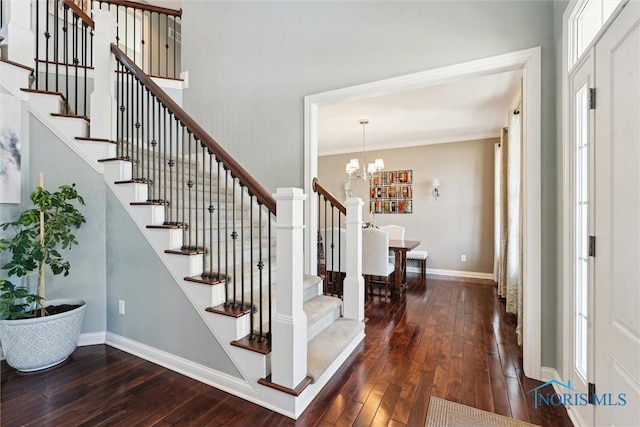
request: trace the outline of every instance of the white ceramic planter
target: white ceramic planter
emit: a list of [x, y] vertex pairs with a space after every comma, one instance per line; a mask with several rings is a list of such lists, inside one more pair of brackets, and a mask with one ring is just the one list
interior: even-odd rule
[[81, 306], [71, 311], [46, 317], [12, 320], [0, 320], [0, 340], [7, 363], [12, 367], [20, 371], [27, 372], [41, 370], [57, 365], [67, 359], [76, 348], [81, 330], [86, 304], [84, 300], [68, 299], [46, 301], [47, 305], [76, 304], [81, 304]]

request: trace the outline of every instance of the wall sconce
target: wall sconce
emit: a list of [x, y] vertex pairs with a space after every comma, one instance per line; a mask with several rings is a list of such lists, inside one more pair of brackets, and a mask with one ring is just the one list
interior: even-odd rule
[[434, 178], [436, 179], [433, 179], [432, 184], [433, 189], [432, 192], [434, 199], [436, 199], [437, 200], [440, 196], [440, 191], [439, 189], [440, 185], [440, 181], [438, 178]]

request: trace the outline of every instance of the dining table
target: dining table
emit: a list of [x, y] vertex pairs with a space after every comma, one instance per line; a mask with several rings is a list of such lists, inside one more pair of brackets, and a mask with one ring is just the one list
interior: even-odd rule
[[395, 240], [389, 239], [389, 250], [393, 251], [395, 256], [394, 290], [398, 290], [400, 293], [404, 292], [406, 285], [406, 265], [407, 267], [406, 258], [407, 252], [414, 249], [420, 245], [420, 241], [414, 240]]

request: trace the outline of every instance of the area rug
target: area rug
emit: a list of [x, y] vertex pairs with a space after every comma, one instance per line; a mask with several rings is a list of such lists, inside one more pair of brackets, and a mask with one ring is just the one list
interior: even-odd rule
[[432, 396], [430, 400], [425, 427], [531, 427], [536, 425], [481, 410]]

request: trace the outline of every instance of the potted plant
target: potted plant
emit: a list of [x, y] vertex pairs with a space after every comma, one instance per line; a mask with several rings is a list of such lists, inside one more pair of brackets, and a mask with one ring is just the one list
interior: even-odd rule
[[45, 295], [45, 270], [49, 270], [55, 275], [69, 275], [70, 265], [62, 256], [61, 250], [67, 250], [78, 243], [73, 233], [87, 220], [74, 204], [84, 205], [84, 199], [76, 192], [75, 185], [61, 185], [55, 193], [44, 189], [41, 173], [40, 185], [30, 196], [33, 207], [23, 212], [17, 219], [0, 225], [4, 232], [11, 228], [16, 233], [13, 237], [0, 239], [0, 251], [10, 253], [10, 260], [2, 266], [9, 278], [21, 278], [37, 271], [37, 293], [31, 293], [26, 286], [18, 286], [8, 280], [0, 280], [0, 340], [5, 357], [9, 365], [21, 371], [35, 371], [56, 365], [67, 359], [77, 345], [86, 306], [85, 301], [68, 299], [47, 301]]

